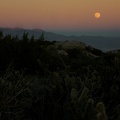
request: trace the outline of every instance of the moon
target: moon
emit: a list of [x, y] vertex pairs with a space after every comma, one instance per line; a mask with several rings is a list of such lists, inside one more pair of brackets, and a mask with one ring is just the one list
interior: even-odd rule
[[100, 18], [101, 14], [98, 12], [95, 13], [95, 18]]

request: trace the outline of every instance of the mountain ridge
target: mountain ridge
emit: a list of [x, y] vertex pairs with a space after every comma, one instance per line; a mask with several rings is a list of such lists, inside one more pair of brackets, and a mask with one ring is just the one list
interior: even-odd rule
[[118, 36], [114, 37], [110, 36], [112, 37], [108, 36], [97, 36], [93, 35], [93, 36], [88, 35], [74, 36], [76, 35], [67, 36], [51, 32], [45, 31], [44, 30], [35, 28], [36, 29], [26, 29], [17, 27], [11, 28], [8, 27], [4, 28], [0, 27], [0, 31], [3, 31], [4, 35], [9, 34], [13, 35], [14, 36], [18, 35], [19, 37], [23, 37], [22, 36], [24, 32], [28, 32], [29, 33], [29, 37], [33, 36], [33, 34], [35, 38], [39, 38], [42, 33], [44, 33], [44, 36], [45, 40], [50, 41], [66, 41], [71, 40], [69, 41], [74, 40], [79, 41], [85, 43], [87, 45], [89, 45], [98, 49], [101, 49], [103, 51], [108, 51], [116, 49], [120, 49], [120, 37]]

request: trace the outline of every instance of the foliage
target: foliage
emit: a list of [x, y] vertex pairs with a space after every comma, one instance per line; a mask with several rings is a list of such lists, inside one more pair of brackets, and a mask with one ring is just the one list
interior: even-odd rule
[[88, 47], [83, 50], [77, 48], [71, 49], [65, 49], [66, 55], [59, 54], [58, 50], [62, 48], [56, 48], [55, 42], [45, 41], [44, 37], [44, 33], [36, 40], [33, 35], [30, 39], [29, 33], [24, 33], [22, 39], [17, 36], [5, 35], [4, 37], [2, 32], [0, 32], [0, 119], [3, 120], [69, 120], [119, 120], [120, 118], [120, 97], [119, 99], [120, 90], [119, 86], [120, 82], [120, 55], [119, 51], [115, 53], [110, 52], [104, 53], [101, 51], [94, 48]]

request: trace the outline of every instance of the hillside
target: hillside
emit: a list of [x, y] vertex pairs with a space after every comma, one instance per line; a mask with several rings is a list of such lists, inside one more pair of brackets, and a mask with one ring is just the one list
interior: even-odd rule
[[119, 112], [120, 110], [120, 91], [119, 87], [120, 81], [120, 52], [113, 51], [105, 53], [100, 50], [87, 45], [81, 42], [77, 41], [63, 41], [65, 42], [52, 41], [52, 42], [45, 40], [43, 34], [41, 34], [40, 38], [36, 39], [33, 37], [29, 38], [28, 33], [24, 33], [20, 39], [17, 36], [13, 37], [10, 35], [3, 36], [3, 32], [0, 32], [0, 120], [102, 120], [119, 120], [120, 116]]

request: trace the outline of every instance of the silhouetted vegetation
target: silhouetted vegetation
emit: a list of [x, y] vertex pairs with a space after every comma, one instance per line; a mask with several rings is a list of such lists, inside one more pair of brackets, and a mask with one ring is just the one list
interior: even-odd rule
[[56, 41], [52, 42], [46, 41], [44, 38], [44, 33], [36, 40], [33, 35], [30, 39], [29, 37], [29, 33], [24, 33], [22, 37], [7, 35], [5, 37], [1, 31], [0, 34], [0, 120], [120, 120], [120, 90], [119, 86], [120, 84], [120, 52], [112, 52], [104, 53], [100, 50], [87, 46], [86, 49], [72, 48], [64, 49], [60, 52], [61, 48], [57, 47], [55, 44]]

